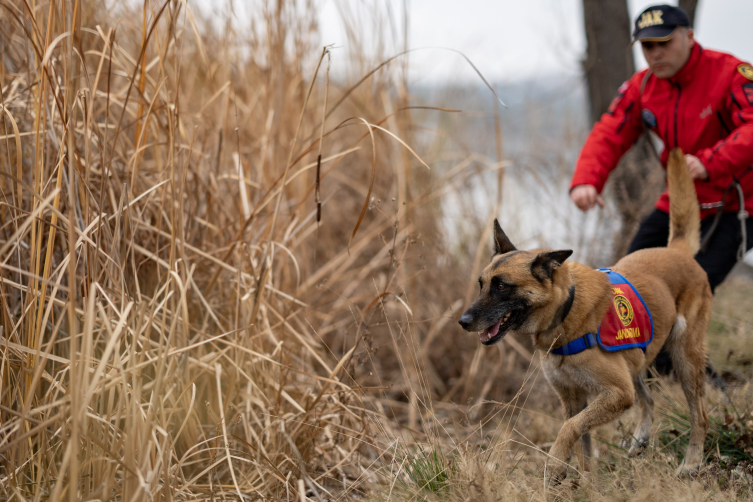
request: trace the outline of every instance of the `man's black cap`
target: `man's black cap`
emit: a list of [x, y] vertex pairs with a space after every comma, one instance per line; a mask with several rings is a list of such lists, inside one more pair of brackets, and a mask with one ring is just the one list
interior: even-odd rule
[[672, 32], [678, 27], [690, 27], [690, 21], [686, 12], [681, 8], [664, 4], [646, 8], [636, 19], [633, 34], [633, 41], [659, 41], [668, 40], [671, 36]]

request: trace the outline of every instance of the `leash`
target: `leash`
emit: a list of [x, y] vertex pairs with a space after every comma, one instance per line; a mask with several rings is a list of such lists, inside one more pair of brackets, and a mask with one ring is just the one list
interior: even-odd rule
[[[721, 201], [714, 203], [707, 203], [701, 204], [701, 209], [708, 209], [715, 208], [717, 209], [711, 226], [702, 240], [700, 248], [701, 252], [705, 252], [710, 242], [710, 240], [717, 228], [723, 212], [729, 192], [734, 188], [738, 197], [738, 208], [737, 217], [740, 223], [741, 229], [741, 242], [737, 254], [737, 261], [743, 260], [747, 250], [747, 231], [746, 220], [750, 216], [745, 207], [745, 197], [740, 182], [737, 178], [733, 178], [733, 182], [728, 186], [724, 193]], [[740, 178], [748, 174], [753, 170], [753, 166], [749, 166]]]
[[746, 220], [749, 216], [748, 212], [745, 209], [745, 200], [741, 185], [737, 180], [735, 184], [738, 193], [739, 207], [738, 213], [737, 215], [741, 225], [741, 244], [738, 253], [737, 260], [739, 261], [743, 260], [747, 250], [747, 231]]

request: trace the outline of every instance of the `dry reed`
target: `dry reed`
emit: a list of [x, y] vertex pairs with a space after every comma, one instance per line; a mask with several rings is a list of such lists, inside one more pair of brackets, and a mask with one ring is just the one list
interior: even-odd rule
[[[0, 490], [5, 498], [34, 499], [170, 500], [220, 496], [283, 499], [357, 493], [379, 478], [369, 467], [383, 456], [367, 417], [376, 413], [369, 396], [380, 390], [417, 426], [417, 392], [410, 387], [417, 374], [409, 369], [403, 380], [395, 356], [373, 357], [390, 331], [382, 315], [396, 310], [418, 316], [427, 358], [433, 340], [460, 306], [459, 297], [439, 302], [430, 285], [419, 283], [415, 274], [443, 252], [421, 253], [422, 244], [441, 249], [433, 221], [439, 199], [482, 171], [501, 171], [503, 164], [467, 158], [443, 174], [434, 174], [410, 146], [412, 113], [450, 113], [448, 109], [411, 105], [405, 84], [390, 67], [351, 53], [351, 67], [363, 67], [360, 76], [329, 79], [330, 48], [317, 48], [314, 4], [295, 2], [262, 3], [249, 31], [238, 27], [231, 13], [204, 20], [183, 1], [146, 1], [140, 6], [104, 2], [3, 0], [1, 13], [2, 152], [0, 156], [2, 295], [0, 425]], [[469, 374], [451, 353], [454, 366], [435, 373], [432, 393], [449, 398], [478, 376], [478, 362]], [[394, 389], [380, 380], [380, 374], [400, 377]], [[425, 298], [410, 310], [408, 289]], [[465, 385], [445, 385], [455, 371]], [[363, 34], [352, 31], [353, 47]], [[413, 406], [397, 403], [403, 395]]]
[[[209, 496], [299, 498], [301, 487], [321, 498], [333, 480], [346, 487], [349, 480], [364, 480], [363, 459], [372, 454], [360, 391], [342, 380], [355, 346], [338, 355], [324, 352], [321, 335], [312, 328], [319, 313], [302, 300], [328, 273], [314, 273], [357, 258], [375, 231], [334, 257], [315, 249], [320, 226], [310, 199], [316, 165], [316, 184], [362, 146], [360, 134], [329, 119], [312, 141], [326, 107], [326, 89], [309, 63], [313, 47], [311, 4], [299, 13], [295, 2], [263, 6], [268, 38], [253, 35], [244, 43], [228, 22], [225, 33], [197, 20], [184, 2], [144, 2], [142, 9], [99, 2], [2, 2], [0, 82], [2, 89], [2, 306], [2, 351], [0, 401], [0, 489], [5, 499], [173, 500]], [[376, 124], [362, 120], [373, 142]]]

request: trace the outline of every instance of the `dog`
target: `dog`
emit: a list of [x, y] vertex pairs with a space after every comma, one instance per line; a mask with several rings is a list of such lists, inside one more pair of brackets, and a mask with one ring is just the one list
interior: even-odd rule
[[[695, 188], [681, 151], [675, 149], [670, 155], [667, 168], [667, 180], [670, 197], [670, 235], [667, 247], [639, 250], [619, 260], [611, 270], [629, 281], [650, 312], [653, 334], [646, 346], [614, 351], [606, 350], [600, 343], [590, 346], [609, 310], [614, 309], [623, 321], [633, 313], [624, 305], [618, 305], [616, 290], [605, 272], [566, 260], [572, 254], [571, 250], [517, 250], [494, 219], [494, 254], [479, 278], [480, 292], [458, 321], [464, 330], [480, 333], [481, 344], [492, 345], [511, 333], [528, 334], [542, 355], [542, 368], [547, 380], [560, 398], [565, 421], [549, 454], [545, 475], [548, 484], [556, 484], [566, 475], [567, 463], [575, 446], [581, 472], [590, 473], [591, 440], [590, 431], [617, 418], [637, 401], [639, 408], [639, 418], [629, 450], [629, 456], [639, 455], [649, 440], [653, 418], [653, 399], [640, 376], [664, 346], [669, 350], [679, 382], [689, 405], [691, 428], [688, 448], [677, 474], [698, 472], [703, 462], [703, 446], [708, 427], [708, 419], [704, 405], [706, 350], [705, 337], [711, 311], [712, 295], [706, 274], [694, 259], [700, 244], [700, 217]], [[586, 345], [580, 352], [570, 355], [555, 354], [577, 344]]]

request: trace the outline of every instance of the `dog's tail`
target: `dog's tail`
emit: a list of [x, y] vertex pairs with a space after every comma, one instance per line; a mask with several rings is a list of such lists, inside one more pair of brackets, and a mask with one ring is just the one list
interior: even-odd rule
[[697, 253], [700, 247], [700, 211], [693, 180], [681, 149], [677, 148], [670, 152], [667, 168], [667, 178], [670, 206], [670, 230], [668, 247], [684, 250], [693, 256]]

